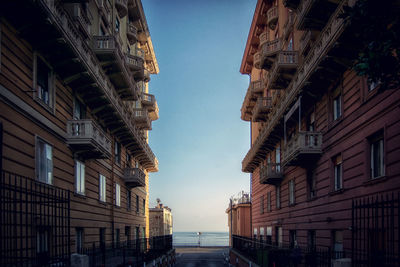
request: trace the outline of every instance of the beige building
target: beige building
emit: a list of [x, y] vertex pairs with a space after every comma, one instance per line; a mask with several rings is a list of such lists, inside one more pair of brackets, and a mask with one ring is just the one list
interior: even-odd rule
[[150, 237], [166, 235], [172, 235], [172, 232], [173, 222], [171, 210], [168, 206], [165, 206], [161, 203], [159, 201], [155, 208], [149, 208], [150, 233]]
[[230, 199], [229, 207], [225, 210], [228, 216], [229, 238], [229, 245], [232, 246], [232, 236], [235, 235], [249, 237], [251, 237], [251, 206], [250, 193], [242, 191], [237, 194]]

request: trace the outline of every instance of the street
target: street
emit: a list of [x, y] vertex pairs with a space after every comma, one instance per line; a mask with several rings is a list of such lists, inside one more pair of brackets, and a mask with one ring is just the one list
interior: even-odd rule
[[228, 248], [213, 248], [196, 247], [192, 248], [176, 248], [176, 267], [217, 267], [228, 266], [225, 260], [226, 255], [227, 256], [229, 251]]

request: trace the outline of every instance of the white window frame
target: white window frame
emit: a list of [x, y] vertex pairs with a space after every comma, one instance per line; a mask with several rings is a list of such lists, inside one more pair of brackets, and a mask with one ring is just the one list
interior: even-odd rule
[[85, 164], [82, 162], [78, 160], [75, 160], [75, 191], [76, 193], [81, 195], [85, 195]]
[[[37, 180], [47, 184], [53, 184], [53, 146], [41, 138], [37, 137], [36, 138], [36, 176]], [[41, 157], [46, 157], [44, 158]]]
[[121, 206], [121, 192], [120, 185], [117, 183], [115, 183], [115, 205], [119, 207]]
[[106, 202], [106, 177], [104, 175], [100, 174], [99, 175], [99, 200], [103, 202]]

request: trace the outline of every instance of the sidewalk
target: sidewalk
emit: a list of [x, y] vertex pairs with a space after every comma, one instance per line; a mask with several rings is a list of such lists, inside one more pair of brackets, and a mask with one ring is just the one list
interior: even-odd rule
[[229, 248], [221, 247], [176, 247], [176, 263], [175, 267], [217, 267], [228, 266], [227, 261], [228, 254], [229, 252]]

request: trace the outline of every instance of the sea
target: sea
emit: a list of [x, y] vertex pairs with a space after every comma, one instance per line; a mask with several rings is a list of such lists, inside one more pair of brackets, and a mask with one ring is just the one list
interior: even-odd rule
[[190, 246], [211, 247], [215, 246], [220, 247], [225, 247], [229, 246], [229, 232], [173, 232], [173, 245], [177, 247], [182, 246]]

